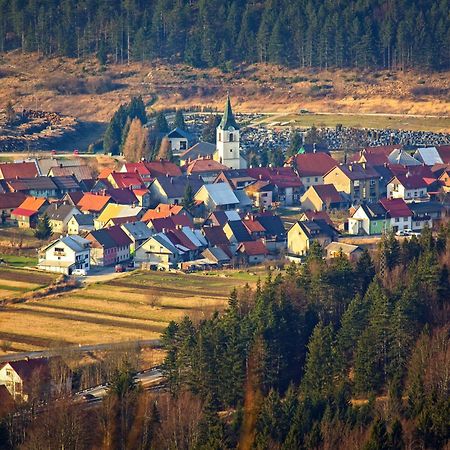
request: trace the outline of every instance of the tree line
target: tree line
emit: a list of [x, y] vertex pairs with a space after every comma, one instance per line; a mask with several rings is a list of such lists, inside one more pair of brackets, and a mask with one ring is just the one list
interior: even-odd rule
[[450, 61], [450, 32], [447, 0], [399, 0], [387, 1], [371, 0], [361, 1], [317, 2], [313, 0], [196, 0], [156, 0], [149, 2], [144, 0], [96, 1], [5, 0], [0, 3], [0, 51], [20, 48], [23, 52], [36, 51], [44, 55], [61, 55], [80, 58], [96, 54], [102, 65], [109, 60], [118, 63], [134, 61], [150, 61], [156, 58], [168, 58], [200, 67], [221, 67], [228, 70], [233, 63], [266, 62], [304, 68], [329, 68], [448, 69]]

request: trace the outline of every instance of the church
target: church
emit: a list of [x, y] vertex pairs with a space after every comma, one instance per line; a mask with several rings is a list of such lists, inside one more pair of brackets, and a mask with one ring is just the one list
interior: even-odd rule
[[241, 155], [240, 146], [240, 129], [234, 117], [231, 105], [230, 98], [228, 94], [223, 116], [221, 121], [216, 130], [216, 150], [212, 158], [231, 169], [247, 169], [247, 160]]

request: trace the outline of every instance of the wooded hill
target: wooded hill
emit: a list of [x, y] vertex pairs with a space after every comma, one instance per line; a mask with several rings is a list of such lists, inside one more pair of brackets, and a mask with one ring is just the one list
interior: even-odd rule
[[5, 0], [0, 2], [0, 50], [5, 51], [18, 48], [25, 52], [36, 51], [42, 54], [81, 57], [96, 54], [100, 61], [125, 62], [169, 58], [200, 67], [218, 66], [230, 69], [230, 62], [268, 62], [296, 67], [338, 68], [445, 69], [450, 67], [450, 32], [447, 0], [359, 0], [325, 1], [303, 0], [157, 0], [150, 2], [142, 0], [96, 1]]

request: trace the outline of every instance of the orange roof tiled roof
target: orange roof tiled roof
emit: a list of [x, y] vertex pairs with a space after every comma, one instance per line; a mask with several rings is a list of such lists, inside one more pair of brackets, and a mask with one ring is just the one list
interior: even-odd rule
[[141, 221], [146, 221], [158, 218], [164, 218], [176, 215], [183, 211], [183, 207], [179, 205], [166, 204], [160, 203], [156, 208], [148, 210], [143, 217]]
[[196, 174], [206, 172], [214, 172], [214, 171], [218, 172], [229, 169], [228, 167], [210, 158], [199, 158], [192, 161], [185, 166], [187, 174], [191, 175], [192, 174]]
[[34, 162], [24, 162], [20, 163], [6, 163], [0, 164], [0, 178], [6, 179], [23, 178], [33, 178], [39, 175], [37, 167]]
[[27, 197], [20, 206], [21, 209], [24, 209], [33, 211], [37, 211], [45, 204], [46, 200], [46, 198], [29, 197]]
[[80, 208], [83, 211], [95, 212], [99, 212], [103, 210], [103, 209], [108, 203], [112, 198], [108, 195], [101, 195], [90, 193], [85, 193], [81, 199], [76, 206]]
[[265, 229], [258, 221], [250, 219], [245, 219], [242, 221], [244, 225], [250, 233], [259, 232], [263, 232], [267, 231]]
[[255, 240], [257, 241], [249, 241], [243, 242], [238, 246], [237, 250], [238, 252], [242, 252], [250, 256], [264, 255], [268, 254], [268, 251], [264, 243], [260, 240]]
[[108, 178], [108, 177], [113, 171], [113, 169], [109, 168], [104, 168], [99, 174], [97, 178], [100, 179], [104, 179]]

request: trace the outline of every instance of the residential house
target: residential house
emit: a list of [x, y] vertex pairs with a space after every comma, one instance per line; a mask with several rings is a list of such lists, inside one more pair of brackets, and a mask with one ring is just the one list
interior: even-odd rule
[[90, 241], [79, 236], [75, 235], [66, 235], [52, 242], [40, 250], [38, 266], [41, 270], [71, 275], [74, 269], [83, 269], [87, 272], [90, 268]]
[[422, 164], [421, 162], [416, 159], [404, 150], [402, 149], [395, 149], [389, 154], [388, 159], [390, 164], [400, 165], [405, 166], [418, 166]]
[[147, 226], [154, 234], [174, 229], [181, 227], [185, 227], [194, 228], [191, 220], [188, 216], [184, 215], [175, 215], [170, 217], [150, 219], [147, 224]]
[[141, 266], [148, 265], [168, 270], [173, 268], [177, 268], [179, 263], [182, 261], [182, 252], [168, 238], [164, 233], [157, 233], [152, 236], [140, 246], [136, 249], [134, 257], [136, 262], [141, 264]]
[[11, 192], [21, 192], [27, 195], [36, 197], [49, 198], [57, 198], [58, 196], [59, 188], [58, 187], [51, 178], [43, 176], [41, 177], [39, 176], [34, 178], [24, 178], [10, 179], [6, 181], [8, 187]]
[[209, 215], [206, 219], [203, 225], [210, 226], [217, 226], [217, 225], [222, 227], [229, 221], [237, 220], [241, 220], [241, 216], [239, 212], [235, 210], [225, 211], [219, 210], [211, 213]]
[[300, 178], [305, 189], [307, 189], [311, 186], [324, 184], [324, 175], [339, 164], [330, 156], [326, 153], [318, 152], [320, 153], [304, 153], [295, 155], [290, 163]]
[[227, 222], [223, 228], [223, 230], [231, 246], [232, 251], [235, 251], [240, 243], [250, 241], [253, 239], [247, 229], [241, 220], [237, 221], [231, 221]]
[[449, 207], [439, 202], [435, 201], [430, 201], [428, 202], [414, 202], [408, 203], [408, 208], [412, 211], [413, 215], [412, 220], [412, 230], [416, 231], [420, 231], [426, 226], [432, 228], [434, 224], [439, 223], [443, 218], [447, 216]]
[[206, 249], [202, 252], [202, 256], [212, 265], [216, 265], [220, 267], [227, 265], [231, 262], [231, 258], [228, 255], [222, 248], [218, 247], [211, 247]]
[[264, 237], [266, 246], [270, 252], [278, 252], [286, 250], [287, 234], [283, 222], [279, 216], [270, 212], [265, 212], [255, 215], [254, 214], [255, 219], [263, 226], [265, 230]]
[[152, 180], [157, 177], [166, 176], [176, 177], [182, 175], [180, 167], [174, 163], [163, 159], [152, 161], [151, 162], [145, 161], [137, 163], [127, 163], [123, 165], [120, 171], [123, 172], [137, 172], [145, 182], [146, 186]]
[[85, 193], [80, 191], [77, 191], [68, 193], [64, 196], [63, 195], [62, 201], [68, 203], [66, 204], [71, 204], [75, 206], [77, 206], [78, 202], [83, 198], [84, 194]]
[[235, 190], [244, 189], [248, 186], [256, 181], [256, 179], [250, 176], [247, 169], [236, 169], [232, 170], [228, 169], [223, 171], [218, 175], [214, 181], [214, 183], [225, 182], [229, 184], [231, 188]]
[[0, 224], [3, 225], [10, 219], [11, 213], [23, 203], [26, 198], [26, 195], [20, 192], [15, 192], [11, 193], [7, 192], [8, 193], [0, 193]]
[[113, 188], [140, 189], [145, 187], [143, 180], [137, 172], [117, 172], [113, 171], [107, 178], [107, 180]]
[[386, 231], [387, 223], [387, 213], [380, 203], [370, 203], [368, 204], [363, 204], [358, 206], [352, 215], [348, 220], [348, 230], [349, 234], [358, 235], [358, 234], [377, 235]]
[[138, 199], [135, 194], [135, 191], [128, 188], [114, 188], [106, 190], [106, 194], [111, 197], [111, 203], [115, 203], [125, 205], [136, 205], [141, 206]]
[[11, 212], [11, 221], [16, 222], [19, 228], [34, 228], [36, 227], [39, 215], [41, 215], [45, 212], [49, 205], [47, 199], [43, 198], [30, 197], [26, 197], [19, 207], [15, 209]]
[[61, 163], [62, 164], [56, 166], [49, 169], [48, 173], [44, 174], [45, 175], [52, 177], [71, 176], [75, 176], [76, 180], [80, 182], [84, 180], [89, 180], [93, 178], [93, 172], [91, 168], [87, 165], [65, 166]]
[[205, 206], [206, 211], [209, 212], [220, 210], [226, 211], [229, 210], [239, 210], [240, 206], [239, 201], [231, 187], [226, 183], [217, 183], [215, 184], [205, 184], [198, 190], [194, 197], [196, 201], [201, 201]]
[[142, 221], [148, 221], [152, 219], [170, 217], [176, 215], [185, 215], [191, 218], [191, 214], [181, 205], [167, 204], [161, 203], [153, 209], [147, 210], [142, 219]]
[[245, 216], [245, 217], [242, 221], [245, 227], [252, 238], [252, 240], [263, 239], [265, 238], [266, 230], [253, 214], [249, 214]]
[[302, 215], [299, 220], [302, 221], [321, 220], [325, 220], [325, 222], [334, 227], [334, 224], [331, 219], [327, 211], [305, 211]]
[[316, 220], [312, 221], [306, 221], [302, 222], [298, 221], [289, 229], [287, 236], [288, 259], [297, 260], [306, 255], [310, 248], [313, 242], [318, 242], [323, 249], [334, 240], [335, 240], [338, 234], [337, 231], [323, 220]]
[[440, 145], [435, 147], [437, 148], [440, 157], [444, 164], [450, 164], [450, 145]]
[[180, 154], [180, 165], [184, 165], [191, 160], [194, 160], [200, 157], [212, 157], [216, 151], [216, 145], [209, 143], [200, 141]]
[[137, 189], [133, 190], [133, 194], [134, 194], [138, 202], [138, 205], [144, 208], [149, 208], [151, 203], [151, 196], [149, 191], [146, 187], [145, 189]]
[[220, 226], [202, 226], [202, 232], [208, 242], [210, 247], [219, 247], [226, 252], [228, 256], [232, 255], [229, 248], [230, 242], [222, 227]]
[[186, 190], [187, 186], [190, 185], [194, 194], [202, 187], [204, 183], [201, 177], [181, 176], [172, 177], [170, 176], [157, 176], [149, 187], [149, 190], [151, 198], [151, 207], [154, 207], [161, 203], [178, 205], [182, 203]]
[[131, 240], [121, 228], [120, 226], [113, 226], [109, 228], [95, 230], [89, 233], [86, 237], [91, 243], [91, 264], [99, 266], [107, 266], [125, 262], [130, 259], [130, 250]]
[[107, 222], [111, 219], [116, 218], [127, 217], [135, 217], [139, 220], [141, 219], [144, 213], [144, 209], [140, 206], [128, 205], [121, 205], [113, 203], [108, 203], [101, 213], [98, 217], [94, 219], [94, 223], [95, 229], [99, 229], [104, 227]]
[[63, 203], [61, 204], [57, 203], [53, 203], [47, 208], [46, 213], [49, 219], [52, 230], [55, 233], [65, 233], [67, 230], [69, 220], [76, 214], [82, 214], [75, 206], [68, 204]]
[[248, 173], [250, 176], [258, 180], [268, 181], [274, 186], [273, 197], [274, 200], [284, 206], [288, 206], [299, 203], [301, 194], [304, 192], [304, 187], [301, 180], [292, 167], [280, 167], [276, 168], [264, 167], [258, 168], [249, 168]]
[[323, 184], [319, 185], [313, 185], [308, 188], [301, 198], [301, 205], [304, 210], [321, 211], [325, 210], [340, 209], [348, 207], [348, 203], [339, 193], [334, 185], [330, 184]]
[[94, 218], [92, 214], [83, 214], [74, 214], [69, 220], [67, 224], [67, 231], [69, 235], [79, 235], [83, 234], [88, 233], [94, 229]]
[[254, 206], [261, 209], [270, 208], [273, 202], [275, 188], [274, 185], [266, 181], [259, 180], [245, 187], [244, 190], [248, 196], [252, 201]]
[[254, 241], [249, 241], [243, 242], [239, 244], [236, 250], [236, 257], [239, 263], [243, 265], [254, 265], [263, 263], [266, 259], [269, 253], [263, 241], [261, 240]]
[[51, 374], [49, 362], [48, 358], [33, 358], [0, 363], [0, 386], [4, 385], [12, 397], [16, 402], [26, 402], [33, 393], [33, 390], [40, 390], [39, 387], [45, 388], [52, 387]]
[[378, 200], [379, 196], [379, 174], [371, 167], [363, 163], [352, 163], [348, 164], [340, 164], [332, 169], [324, 175], [324, 183], [334, 185], [338, 192], [343, 192], [348, 195], [351, 202], [357, 204], [364, 202], [373, 202]]
[[141, 245], [148, 239], [152, 236], [152, 232], [145, 223], [140, 221], [130, 222], [121, 225], [122, 230], [127, 234], [131, 241], [130, 248], [130, 252], [132, 256], [137, 248]]
[[38, 168], [35, 162], [22, 162], [18, 163], [0, 163], [0, 180], [8, 180], [20, 178], [34, 178], [39, 176]]
[[359, 260], [359, 259], [363, 253], [363, 249], [357, 245], [353, 245], [340, 242], [332, 242], [325, 247], [326, 258], [330, 259], [338, 257], [342, 255], [346, 256], [351, 262], [355, 262]]
[[171, 131], [165, 136], [169, 141], [170, 147], [173, 155], [178, 155], [183, 152], [187, 150], [189, 146], [189, 141], [193, 141], [193, 136], [189, 133], [177, 127]]
[[183, 168], [184, 172], [188, 175], [193, 176], [199, 176], [203, 179], [205, 183], [212, 183], [217, 177], [221, 172], [228, 169], [228, 167], [210, 157], [200, 157], [194, 160], [190, 160]]
[[427, 191], [428, 184], [425, 182], [424, 178], [419, 175], [409, 173], [408, 171], [405, 175], [396, 175], [390, 180], [387, 186], [387, 198], [400, 198], [406, 201], [428, 200], [429, 198]]
[[414, 154], [413, 157], [422, 163], [428, 166], [433, 166], [436, 164], [442, 164], [443, 161], [439, 153], [437, 148], [433, 146], [433, 147], [418, 148]]
[[450, 168], [446, 168], [439, 177], [439, 179], [438, 180], [441, 186], [442, 191], [445, 193], [450, 192]]
[[395, 232], [406, 229], [412, 229], [412, 218], [413, 214], [404, 200], [400, 198], [394, 199], [381, 199], [379, 203], [380, 203], [387, 213], [387, 227]]
[[56, 196], [57, 198], [61, 198], [69, 193], [76, 192], [80, 192], [81, 188], [76, 178], [72, 175], [68, 176], [57, 176], [51, 177], [51, 179], [57, 187], [57, 191]]
[[84, 193], [81, 199], [76, 204], [77, 208], [84, 214], [91, 214], [95, 219], [103, 212], [106, 207], [112, 200], [110, 196], [105, 194], [105, 195], [90, 193]]

